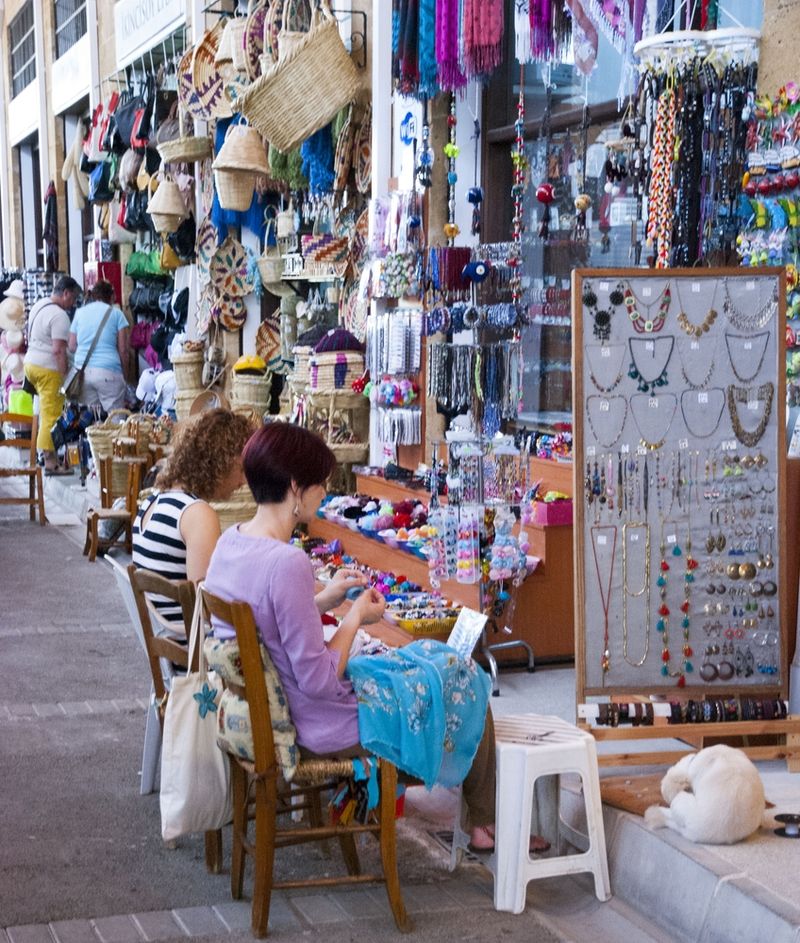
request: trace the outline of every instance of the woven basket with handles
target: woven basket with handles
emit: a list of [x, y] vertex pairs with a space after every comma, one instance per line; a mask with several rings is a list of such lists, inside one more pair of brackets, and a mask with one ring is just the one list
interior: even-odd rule
[[131, 415], [130, 411], [125, 409], [119, 409], [111, 411], [103, 422], [93, 424], [87, 428], [86, 433], [93, 461], [97, 469], [101, 459], [110, 457], [113, 453], [113, 439], [120, 430], [122, 422]]
[[183, 352], [175, 355], [171, 358], [175, 379], [177, 391], [197, 391], [202, 388], [202, 370], [205, 357], [205, 353], [203, 349], [195, 351]]
[[207, 136], [186, 135], [184, 110], [180, 107], [178, 111], [179, 125], [179, 137], [158, 145], [157, 150], [164, 164], [183, 163], [192, 163], [204, 160], [212, 155], [211, 139]]
[[[337, 22], [326, 0], [322, 0], [319, 8], [315, 10], [310, 30], [292, 48], [246, 89], [239, 102], [241, 113], [280, 151], [289, 152], [331, 121], [338, 112], [355, 98], [360, 82], [356, 68], [341, 39]], [[284, 21], [287, 6], [292, 0], [286, 0], [284, 7]]]

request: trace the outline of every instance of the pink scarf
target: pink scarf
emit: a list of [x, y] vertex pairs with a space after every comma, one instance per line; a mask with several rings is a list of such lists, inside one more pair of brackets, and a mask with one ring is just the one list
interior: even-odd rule
[[459, 60], [459, 0], [436, 0], [435, 22], [436, 44], [436, 57], [438, 68], [438, 81], [441, 88], [446, 91], [454, 91], [467, 85], [467, 77], [463, 74]]
[[502, 62], [502, 46], [504, 26], [504, 0], [464, 0], [464, 56], [466, 72], [469, 78], [484, 78], [496, 69]]

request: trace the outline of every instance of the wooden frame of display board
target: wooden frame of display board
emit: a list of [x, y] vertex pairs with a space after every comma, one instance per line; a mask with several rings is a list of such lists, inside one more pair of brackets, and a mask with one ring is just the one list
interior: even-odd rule
[[[742, 269], [580, 269], [573, 271], [573, 433], [576, 696], [579, 722], [599, 740], [624, 741], [672, 738], [701, 746], [706, 738], [786, 734], [786, 746], [749, 747], [752, 758], [786, 758], [800, 769], [800, 718], [672, 723], [658, 711], [651, 725], [625, 726], [589, 725], [586, 697], [609, 697], [613, 704], [740, 697], [775, 700], [788, 697], [789, 639], [786, 572], [785, 391], [784, 355], [785, 305], [784, 272], [778, 268]], [[618, 766], [672, 763], [686, 751], [601, 754], [600, 764]], [[730, 659], [732, 678], [702, 680], [699, 669], [708, 661], [715, 666]], [[752, 650], [758, 643], [779, 663], [775, 675], [760, 671]], [[759, 596], [757, 609], [749, 591], [778, 583], [774, 596]], [[730, 542], [718, 548], [707, 542], [728, 530], [730, 515]], [[761, 421], [742, 423], [738, 410], [754, 410]], [[749, 575], [756, 564], [763, 565], [767, 545], [772, 566]], [[747, 576], [729, 575], [734, 562], [746, 567]], [[627, 552], [639, 539], [645, 543], [645, 553]], [[591, 306], [583, 301], [587, 281], [595, 300]], [[719, 648], [713, 662], [705, 648]], [[771, 386], [771, 410], [765, 407]]]

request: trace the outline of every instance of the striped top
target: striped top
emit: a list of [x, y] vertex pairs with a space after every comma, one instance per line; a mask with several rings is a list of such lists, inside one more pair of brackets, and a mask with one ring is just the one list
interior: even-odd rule
[[[185, 509], [201, 499], [186, 492], [172, 490], [154, 494], [140, 510], [133, 524], [133, 549], [132, 560], [134, 567], [151, 570], [170, 580], [187, 580], [187, 549], [180, 532], [180, 519]], [[166, 621], [183, 624], [181, 606], [166, 598], [154, 595], [150, 597], [154, 607]], [[143, 530], [142, 523], [144, 516], [152, 506], [153, 510]]]

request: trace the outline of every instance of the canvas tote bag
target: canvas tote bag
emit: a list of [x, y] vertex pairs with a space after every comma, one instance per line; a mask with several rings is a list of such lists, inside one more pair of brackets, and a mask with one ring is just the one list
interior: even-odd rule
[[[217, 712], [222, 686], [217, 674], [207, 671], [203, 647], [205, 624], [202, 613], [201, 587], [198, 585], [189, 643], [189, 672], [173, 678], [165, 713], [161, 765], [160, 808], [163, 840], [169, 841], [182, 835], [218, 829], [231, 820], [232, 812], [230, 777], [228, 758], [217, 745]], [[195, 651], [198, 651], [198, 671], [191, 671]]]

